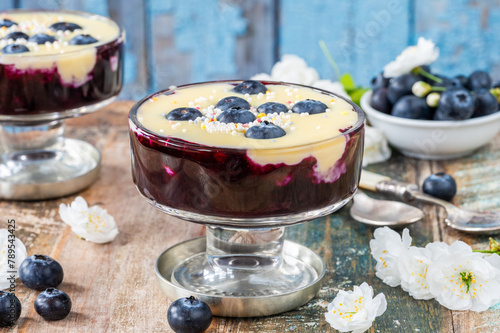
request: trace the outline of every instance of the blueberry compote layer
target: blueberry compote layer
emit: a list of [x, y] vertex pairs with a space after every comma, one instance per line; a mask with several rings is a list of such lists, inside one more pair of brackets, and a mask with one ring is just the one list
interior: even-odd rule
[[7, 21], [9, 26], [0, 27], [0, 115], [26, 115], [59, 112], [97, 103], [117, 95], [122, 87], [122, 60], [124, 37], [116, 23], [104, 17], [76, 12], [24, 11], [8, 11], [1, 14], [0, 24]]
[[[364, 118], [359, 108], [335, 95], [301, 86], [269, 82], [262, 82], [267, 87], [267, 93], [243, 94], [232, 90], [239, 82], [231, 81], [190, 85], [164, 91], [144, 99], [133, 108], [130, 115], [130, 132], [132, 152], [132, 169], [134, 181], [141, 194], [161, 205], [172, 208], [205, 215], [239, 218], [261, 218], [286, 215], [322, 209], [352, 196], [358, 186], [363, 149]], [[248, 111], [255, 116], [255, 120], [248, 123], [218, 125], [222, 112], [215, 105], [224, 98], [233, 96], [246, 100], [250, 106], [247, 110], [237, 109], [238, 112]], [[300, 102], [307, 99], [323, 102], [328, 108], [313, 114], [302, 114], [291, 110]], [[277, 102], [286, 105], [288, 112], [263, 114], [257, 110], [259, 106], [268, 102]], [[170, 111], [175, 115], [192, 115], [192, 119], [178, 121], [167, 118]], [[248, 134], [248, 128], [263, 126], [258, 129], [257, 139]], [[275, 138], [266, 138], [274, 133], [278, 133]], [[200, 110], [201, 115], [196, 113], [192, 109]], [[249, 115], [240, 115], [244, 120]]]

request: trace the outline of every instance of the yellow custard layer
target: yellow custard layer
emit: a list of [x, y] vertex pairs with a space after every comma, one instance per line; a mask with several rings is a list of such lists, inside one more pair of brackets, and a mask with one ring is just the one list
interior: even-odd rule
[[[143, 103], [137, 111], [137, 118], [145, 128], [161, 136], [179, 138], [187, 141], [215, 147], [247, 149], [247, 154], [255, 163], [263, 165], [284, 163], [290, 165], [296, 164], [308, 156], [314, 156], [317, 160], [316, 171], [324, 178], [328, 178], [328, 172], [343, 155], [346, 140], [341, 131], [353, 126], [358, 122], [358, 115], [351, 105], [343, 99], [324, 94], [309, 88], [284, 85], [266, 85], [268, 90], [266, 94], [252, 95], [243, 95], [230, 91], [235, 86], [227, 83], [212, 83], [173, 89], [174, 94], [158, 95]], [[225, 125], [223, 131], [217, 130], [217, 122], [212, 121], [219, 111], [213, 107], [221, 99], [230, 96], [236, 96], [246, 99], [252, 107], [251, 111], [260, 119], [270, 121], [283, 128], [287, 134], [283, 137], [263, 140], [247, 138], [244, 135], [246, 128], [240, 124]], [[324, 113], [308, 115], [307, 114], [285, 113], [262, 116], [255, 108], [267, 102], [277, 102], [287, 105], [290, 109], [296, 103], [306, 99], [322, 101], [329, 109]], [[165, 117], [170, 111], [180, 107], [197, 107], [207, 118], [196, 121], [170, 121]]]
[[[50, 69], [56, 66], [63, 83], [72, 84], [78, 86], [88, 81], [88, 75], [95, 66], [97, 47], [115, 40], [119, 37], [120, 29], [116, 23], [111, 20], [101, 16], [81, 13], [82, 15], [59, 12], [41, 11], [23, 12], [5, 12], [1, 14], [0, 18], [12, 20], [18, 24], [8, 28], [0, 28], [0, 49], [10, 44], [21, 44], [27, 47], [31, 51], [17, 54], [5, 54], [0, 52], [0, 64], [13, 65], [19, 70], [38, 69]], [[38, 45], [23, 39], [14, 40], [5, 38], [8, 34], [17, 31], [23, 32], [31, 36], [42, 33], [55, 37], [57, 42]], [[94, 37], [99, 42], [87, 45], [69, 45], [68, 43], [74, 36], [88, 34]], [[77, 24], [83, 28], [73, 31], [53, 31], [48, 27], [57, 22], [68, 22]]]

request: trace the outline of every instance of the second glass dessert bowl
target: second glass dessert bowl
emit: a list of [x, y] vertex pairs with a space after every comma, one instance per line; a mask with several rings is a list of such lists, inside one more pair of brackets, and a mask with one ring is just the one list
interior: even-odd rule
[[88, 142], [64, 138], [64, 119], [78, 116], [95, 111], [111, 103], [119, 93], [122, 87], [123, 48], [125, 35], [115, 22], [105, 17], [74, 11], [44, 11], [12, 10], [0, 14], [0, 199], [29, 200], [47, 199], [66, 195], [79, 191], [88, 186], [97, 178], [100, 165], [100, 152]]
[[[193, 293], [205, 299], [218, 314], [236, 316], [267, 315], [292, 309], [308, 301], [318, 291], [324, 272], [324, 264], [311, 250], [284, 240], [284, 227], [323, 216], [336, 211], [348, 202], [357, 189], [362, 161], [364, 130], [364, 117], [362, 111], [354, 104], [332, 93], [304, 86], [274, 82], [262, 82], [267, 89], [266, 93], [254, 94], [236, 93], [232, 90], [242, 81], [219, 81], [188, 85], [159, 92], [143, 99], [134, 106], [129, 117], [132, 158], [132, 173], [137, 189], [147, 201], [164, 212], [182, 219], [207, 225], [206, 250], [186, 257], [174, 263], [166, 264], [168, 250], [159, 259], [157, 266], [160, 282], [169, 296]], [[246, 124], [217, 124], [225, 116], [212, 106], [222, 97], [233, 98], [234, 94], [250, 102], [250, 110], [255, 116]], [[228, 310], [236, 301], [285, 296], [291, 296], [286, 301], [261, 312]], [[301, 114], [293, 112], [291, 106], [315, 96], [331, 107], [320, 114]], [[284, 137], [273, 139], [248, 139], [248, 128], [259, 125], [274, 127], [276, 123], [284, 130]], [[203, 116], [188, 121], [164, 120], [173, 106], [179, 106], [185, 114], [197, 109], [203, 112]], [[263, 114], [258, 107], [266, 102], [277, 102], [292, 94], [286, 111]], [[193, 252], [188, 247], [195, 243], [184, 243], [185, 252]], [[313, 286], [314, 292], [301, 292]]]

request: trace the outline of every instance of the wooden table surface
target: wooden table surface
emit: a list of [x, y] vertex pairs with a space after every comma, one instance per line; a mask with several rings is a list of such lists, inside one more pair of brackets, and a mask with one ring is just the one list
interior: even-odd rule
[[[100, 148], [103, 157], [102, 170], [96, 183], [80, 194], [92, 205], [99, 204], [113, 215], [119, 227], [120, 233], [114, 242], [104, 245], [94, 244], [77, 238], [61, 220], [58, 213], [60, 203], [70, 203], [75, 196], [40, 202], [0, 202], [0, 210], [5, 229], [8, 219], [15, 219], [18, 236], [27, 247], [28, 254], [47, 254], [58, 260], [65, 272], [64, 281], [59, 287], [72, 297], [73, 307], [71, 314], [66, 319], [56, 322], [46, 322], [34, 312], [33, 302], [38, 293], [19, 284], [15, 290], [22, 304], [22, 313], [17, 325], [4, 331], [20, 332], [171, 332], [166, 319], [170, 302], [155, 282], [154, 261], [163, 250], [179, 242], [204, 234], [204, 227], [167, 216], [148, 204], [138, 194], [131, 180], [127, 114], [134, 102], [116, 102], [104, 110], [67, 122], [67, 136], [85, 140]], [[485, 333], [500, 332], [500, 305], [481, 313], [448, 310], [434, 301], [416, 301], [400, 288], [391, 288], [374, 276], [375, 263], [370, 254], [369, 243], [374, 230], [351, 219], [348, 214], [348, 206], [337, 213], [320, 219], [288, 228], [288, 238], [311, 248], [324, 258], [328, 270], [324, 285], [318, 295], [307, 304], [293, 311], [269, 317], [244, 319], [216, 318], [207, 332], [335, 332], [324, 319], [326, 307], [340, 289], [348, 289], [365, 281], [374, 287], [375, 293], [384, 292], [388, 302], [387, 311], [375, 321], [370, 332], [435, 332]], [[471, 208], [495, 210], [500, 209], [500, 136], [471, 157], [445, 162], [430, 162], [406, 158], [396, 153], [389, 162], [367, 168], [401, 180], [420, 184], [431, 173], [445, 170], [456, 178], [459, 190], [454, 203]], [[488, 237], [473, 237], [453, 230], [441, 223], [444, 213], [431, 206], [424, 206], [426, 217], [424, 221], [409, 227], [415, 245], [422, 246], [436, 239], [450, 243], [460, 238], [475, 248], [487, 248]]]

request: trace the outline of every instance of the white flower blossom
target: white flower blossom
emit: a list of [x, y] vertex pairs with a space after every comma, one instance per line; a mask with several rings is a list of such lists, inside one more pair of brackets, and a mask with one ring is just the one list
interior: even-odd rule
[[374, 297], [373, 288], [365, 282], [358, 286], [354, 286], [352, 291], [340, 291], [332, 302], [328, 306], [328, 312], [325, 314], [326, 320], [333, 328], [342, 332], [347, 332], [360, 333], [364, 332], [371, 327], [375, 318], [383, 314], [387, 307], [387, 302], [384, 294], [381, 293]]
[[427, 280], [427, 273], [429, 265], [434, 261], [439, 259], [444, 256], [449, 254], [448, 249], [450, 248], [446, 243], [440, 242], [429, 243], [425, 248], [416, 247], [412, 247], [402, 253], [399, 259], [399, 268], [401, 280], [401, 286], [403, 290], [416, 299], [421, 299], [428, 300], [434, 298], [434, 296], [431, 292]]
[[366, 165], [382, 162], [388, 160], [391, 156], [391, 151], [388, 145], [387, 140], [383, 134], [380, 130], [374, 127], [370, 126], [365, 126], [365, 140], [364, 147], [363, 166], [368, 166]]
[[430, 64], [436, 60], [439, 56], [439, 50], [431, 40], [427, 40], [421, 36], [418, 40], [417, 45], [407, 47], [401, 54], [397, 56], [395, 60], [391, 62], [384, 67], [384, 76], [388, 78], [395, 77], [411, 72], [414, 68]]
[[96, 206], [89, 207], [86, 201], [82, 197], [78, 197], [69, 205], [61, 204], [59, 208], [59, 213], [62, 220], [66, 223], [71, 226], [73, 232], [80, 237], [88, 241], [96, 243], [106, 243], [114, 240], [118, 233], [118, 229], [114, 219], [106, 210], [96, 205]]
[[411, 237], [410, 237], [408, 228], [403, 229], [402, 238], [398, 233], [387, 227], [377, 228], [374, 232], [374, 238], [370, 242], [370, 246], [372, 255], [377, 262], [376, 267], [376, 276], [381, 279], [387, 284], [392, 287], [400, 285], [401, 281], [399, 267], [399, 256], [405, 251], [407, 251], [411, 244]]
[[311, 86], [332, 92], [343, 97], [350, 98], [344, 89], [342, 84], [339, 82], [333, 82], [329, 80], [320, 80], [318, 72], [314, 68], [308, 67], [306, 61], [297, 55], [285, 54], [273, 67], [270, 75], [265, 73], [261, 73], [254, 76], [250, 79], [264, 81], [280, 81]]
[[[7, 229], [0, 229], [0, 245], [1, 249], [0, 258], [0, 289], [9, 289], [13, 280], [18, 279], [18, 268], [27, 256], [26, 248], [20, 239], [9, 237], [10, 233]], [[13, 276], [14, 278], [11, 282], [10, 279]]]
[[452, 310], [460, 310], [485, 311], [500, 300], [500, 270], [492, 265], [499, 261], [496, 257], [485, 258], [482, 254], [473, 252], [470, 246], [465, 243], [460, 241], [456, 241], [449, 247], [449, 254], [434, 262], [429, 267], [427, 273], [427, 280], [431, 291], [440, 304]]

